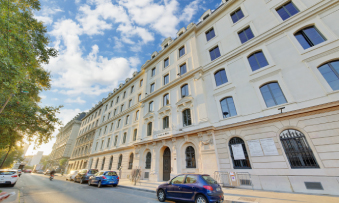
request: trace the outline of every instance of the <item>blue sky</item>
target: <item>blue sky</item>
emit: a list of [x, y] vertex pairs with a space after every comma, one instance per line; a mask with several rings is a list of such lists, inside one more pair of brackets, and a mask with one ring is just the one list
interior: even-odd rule
[[[46, 25], [51, 44], [48, 46], [55, 47], [59, 52], [59, 56], [52, 59], [44, 68], [50, 71], [52, 76], [52, 89], [42, 93], [42, 105], [63, 106], [59, 117], [65, 124], [81, 111], [87, 111], [121, 83], [135, 71], [139, 71], [141, 67], [154, 51], [159, 51], [161, 42], [168, 37], [175, 38], [177, 32], [180, 28], [185, 27], [191, 22], [197, 23], [201, 15], [208, 9], [212, 10], [220, 6], [221, 0], [41, 0], [41, 10], [35, 13], [35, 17]], [[48, 144], [44, 145], [39, 149], [49, 154], [55, 139]], [[28, 154], [37, 152], [30, 148]]]

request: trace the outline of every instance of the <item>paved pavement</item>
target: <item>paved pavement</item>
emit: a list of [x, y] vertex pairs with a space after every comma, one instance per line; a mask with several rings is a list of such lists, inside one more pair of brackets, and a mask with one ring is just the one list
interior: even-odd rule
[[23, 174], [14, 188], [20, 189], [23, 193], [24, 203], [58, 203], [62, 202], [69, 203], [97, 203], [106, 202], [129, 203], [158, 203], [155, 194], [150, 192], [140, 191], [119, 187], [114, 188], [112, 187], [108, 187], [98, 188], [94, 186], [89, 186], [86, 184], [82, 184], [67, 181], [63, 178], [57, 177], [52, 181], [50, 181], [48, 176], [33, 174]]

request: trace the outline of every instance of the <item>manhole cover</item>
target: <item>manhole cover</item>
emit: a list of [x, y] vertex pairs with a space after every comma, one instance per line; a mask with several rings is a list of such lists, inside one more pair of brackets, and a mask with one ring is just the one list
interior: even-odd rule
[[251, 201], [250, 202], [252, 201], [253, 202], [257, 199], [254, 198], [243, 197], [239, 198], [239, 200], [247, 201]]

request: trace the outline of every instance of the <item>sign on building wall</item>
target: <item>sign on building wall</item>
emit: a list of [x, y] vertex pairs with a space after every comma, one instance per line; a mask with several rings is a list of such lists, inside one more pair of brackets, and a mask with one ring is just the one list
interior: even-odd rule
[[265, 155], [267, 156], [272, 155], [279, 155], [274, 141], [273, 138], [267, 138], [265, 139], [260, 139], [261, 145]]
[[258, 140], [252, 140], [248, 141], [248, 144], [251, 156], [264, 156], [260, 143], [260, 141]]
[[242, 144], [233, 144], [235, 145], [231, 145], [233, 153], [234, 159], [235, 160], [244, 160], [245, 158], [244, 152], [242, 146]]

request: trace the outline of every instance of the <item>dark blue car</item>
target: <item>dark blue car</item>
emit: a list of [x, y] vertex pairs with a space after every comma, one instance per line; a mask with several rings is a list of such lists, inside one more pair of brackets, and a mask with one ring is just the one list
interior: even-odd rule
[[220, 185], [211, 177], [209, 175], [189, 174], [183, 174], [175, 177], [167, 183], [158, 186], [157, 191], [157, 196], [159, 201], [163, 202], [167, 199], [181, 201], [193, 202], [198, 203], [219, 203], [224, 201], [224, 195]]
[[95, 175], [90, 177], [88, 181], [88, 185], [90, 186], [92, 185], [96, 185], [100, 188], [103, 186], [107, 185], [111, 185], [114, 187], [116, 187], [117, 186], [119, 182], [119, 178], [116, 172], [114, 171], [100, 171], [95, 174]]

